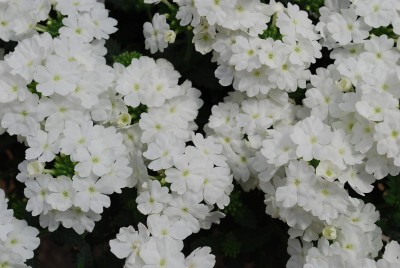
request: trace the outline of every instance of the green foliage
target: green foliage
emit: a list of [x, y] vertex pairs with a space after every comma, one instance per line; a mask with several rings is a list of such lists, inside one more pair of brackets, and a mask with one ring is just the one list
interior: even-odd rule
[[72, 178], [75, 174], [75, 170], [74, 170], [76, 163], [71, 160], [69, 156], [61, 154], [61, 155], [56, 156], [51, 169], [50, 173], [55, 177], [57, 177], [63, 175]]
[[385, 197], [386, 202], [389, 204], [394, 206], [398, 211], [400, 214], [400, 179], [397, 175], [396, 177], [390, 176], [387, 184], [389, 189], [386, 196]]
[[272, 18], [270, 23], [268, 26], [268, 27], [259, 37], [263, 39], [271, 38], [275, 40], [282, 40], [283, 37], [280, 32], [277, 26], [276, 25], [277, 17], [277, 13], [275, 13]]
[[26, 198], [20, 199], [14, 196], [10, 200], [10, 206], [11, 208], [14, 212], [14, 216], [18, 219], [25, 219], [28, 213], [26, 210], [27, 199]]
[[139, 105], [139, 106], [134, 108], [130, 106], [128, 106], [128, 113], [130, 114], [131, 118], [131, 124], [134, 124], [139, 122], [142, 113], [146, 113], [148, 111], [148, 107], [146, 105], [140, 104]]
[[236, 186], [230, 196], [231, 200], [230, 204], [222, 211], [228, 216], [222, 220], [220, 225], [216, 225], [212, 227], [212, 231], [200, 231], [199, 234], [190, 236], [187, 241], [190, 245], [192, 250], [198, 247], [205, 246], [211, 246], [213, 254], [223, 257], [224, 267], [235, 268], [242, 268], [251, 263], [257, 267], [284, 267], [287, 260], [286, 250], [287, 244], [287, 226], [283, 223], [270, 219], [265, 215], [264, 194], [258, 191], [245, 192], [238, 186]]
[[275, 40], [282, 40], [283, 37], [280, 32], [278, 28], [276, 27], [268, 27], [259, 37], [263, 39], [271, 38]]
[[141, 57], [142, 55], [141, 53], [134, 51], [127, 51], [115, 56], [113, 56], [114, 62], [116, 62], [120, 63], [126, 67], [130, 65], [133, 59], [137, 59]]
[[318, 166], [320, 162], [319, 160], [313, 159], [307, 163], [310, 163], [308, 164], [312, 166], [316, 169]]
[[381, 35], [385, 35], [396, 40], [399, 36], [396, 34], [394, 32], [392, 27], [388, 26], [389, 27], [383, 27], [375, 28], [370, 31], [370, 35], [381, 36]]
[[234, 258], [240, 253], [241, 249], [241, 243], [233, 233], [228, 233], [224, 238], [222, 241], [221, 246], [224, 256]]
[[388, 236], [392, 239], [400, 242], [400, 176], [388, 176], [386, 184], [388, 189], [384, 193], [383, 200], [378, 200], [377, 207], [381, 214], [381, 218], [378, 224], [382, 229], [384, 235]]
[[323, 5], [324, 7], [324, 0], [292, 0], [288, 2], [299, 5], [300, 9], [307, 11], [311, 17], [315, 19], [319, 18], [320, 14], [319, 15], [319, 10]]
[[242, 201], [240, 199], [240, 191], [239, 191], [236, 189], [234, 189], [230, 195], [230, 202], [228, 206], [224, 208], [223, 212], [228, 215], [234, 216], [237, 215], [237, 211], [242, 209], [243, 205]]
[[63, 25], [62, 21], [65, 16], [64, 16], [59, 12], [55, 13], [50, 19], [47, 20], [46, 24], [47, 30], [52, 37], [57, 37], [59, 34], [59, 30]]
[[79, 253], [77, 255], [77, 262], [76, 267], [79, 268], [84, 268], [93, 267], [93, 261], [92, 251], [90, 245], [87, 243], [83, 243], [83, 245], [81, 245], [79, 249], [80, 249]]
[[121, 10], [127, 12], [133, 9], [140, 11], [143, 11], [149, 9], [149, 5], [145, 4], [144, 1], [145, 0], [107, 0], [108, 4], [110, 4], [116, 9]]
[[302, 101], [305, 97], [306, 89], [304, 89], [298, 88], [295, 92], [291, 92], [288, 94], [290, 99], [294, 100], [295, 104], [297, 105], [301, 105], [302, 103]]
[[39, 98], [41, 97], [41, 93], [37, 91], [36, 86], [39, 84], [35, 81], [32, 81], [31, 83], [27, 85], [27, 87], [30, 92], [39, 96]]

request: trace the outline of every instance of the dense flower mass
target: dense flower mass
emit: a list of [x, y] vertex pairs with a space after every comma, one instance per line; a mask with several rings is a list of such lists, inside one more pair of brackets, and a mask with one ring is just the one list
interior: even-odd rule
[[0, 189], [0, 267], [28, 267], [24, 263], [27, 259], [31, 259], [34, 255], [33, 251], [39, 246], [40, 241], [38, 237], [39, 232], [36, 228], [28, 226], [26, 221], [17, 219], [15, 218], [11, 209], [8, 209], [8, 200], [5, 196], [4, 191]]
[[[398, 260], [387, 262], [386, 258], [374, 261], [383, 245], [380, 239], [382, 230], [374, 224], [380, 216], [375, 207], [350, 196], [346, 188], [351, 187], [357, 194], [364, 195], [372, 191], [372, 183], [389, 175], [396, 176], [400, 171], [398, 136], [399, 106], [399, 68], [397, 64], [400, 54], [395, 45], [398, 33], [398, 6], [396, 1], [353, 1], [327, 0], [320, 10], [321, 17], [315, 27], [304, 11], [289, 3], [287, 7], [273, 1], [267, 4], [256, 1], [193, 1], [191, 7], [187, 1], [176, 1], [179, 7], [177, 17], [182, 25], [192, 24], [196, 51], [204, 54], [213, 52], [213, 59], [218, 65], [215, 75], [223, 86], [233, 85], [236, 90], [217, 106], [213, 107], [207, 130], [208, 135], [216, 136], [236, 180], [246, 190], [258, 188], [265, 192], [266, 213], [275, 218], [279, 218], [289, 224], [289, 267], [386, 267], [398, 264]], [[326, 68], [319, 68], [313, 76], [308, 68], [321, 56], [322, 45], [332, 50], [330, 55], [334, 62]], [[288, 93], [300, 89], [306, 89], [302, 105], [295, 104]], [[374, 28], [393, 26], [394, 36], [384, 32], [378, 35]]]
[[[0, 0], [0, 38], [6, 42], [11, 40], [19, 42], [0, 62], [0, 132], [15, 136], [26, 145], [25, 159], [18, 167], [17, 180], [25, 185], [26, 210], [39, 218], [39, 225], [53, 233], [61, 225], [78, 233], [91, 232], [111, 203], [110, 195], [121, 193], [124, 188], [136, 188], [136, 209], [146, 217], [146, 222], [121, 228], [115, 238], [109, 242], [111, 252], [120, 259], [125, 259], [125, 267], [212, 268], [217, 261], [209, 246], [199, 247], [186, 257], [182, 252], [185, 238], [218, 222], [226, 215], [220, 211], [227, 207], [235, 183], [247, 191], [259, 188], [265, 195], [266, 214], [285, 222], [289, 227], [288, 252], [291, 256], [286, 267], [366, 267], [373, 268], [396, 267], [400, 266], [400, 245], [394, 241], [386, 244], [382, 258], [378, 258], [383, 245], [381, 229], [376, 225], [380, 215], [375, 206], [349, 194], [349, 189], [362, 196], [373, 191], [373, 183], [389, 175], [396, 176], [400, 174], [400, 71], [399, 62], [400, 6], [396, 0], [326, 0], [316, 24], [295, 4], [284, 5], [273, 0], [267, 4], [258, 0], [185, 0], [163, 1], [143, 0], [148, 4], [165, 4], [172, 14], [157, 14], [143, 25], [144, 45], [151, 53], [162, 52], [173, 43], [182, 29], [192, 32], [194, 48], [201, 54], [212, 53], [212, 61], [218, 65], [215, 74], [221, 85], [235, 88], [221, 103], [212, 107], [208, 123], [199, 132], [195, 120], [203, 103], [200, 91], [180, 74], [169, 61], [133, 54], [123, 61], [107, 65], [105, 41], [116, 29], [117, 21], [109, 17], [104, 4], [97, 1]], [[15, 218], [4, 193], [0, 189], [0, 267], [27, 267], [25, 263], [39, 245], [38, 230]], [[323, 47], [330, 50], [331, 64], [312, 73], [311, 68], [322, 56]], [[300, 101], [292, 93], [304, 94]]]

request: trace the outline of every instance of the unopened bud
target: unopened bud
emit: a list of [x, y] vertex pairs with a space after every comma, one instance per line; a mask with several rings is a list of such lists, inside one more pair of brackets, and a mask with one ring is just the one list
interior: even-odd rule
[[338, 81], [335, 82], [337, 88], [341, 90], [343, 92], [347, 92], [351, 90], [352, 88], [352, 84], [350, 80], [350, 79], [344, 77]]
[[168, 43], [174, 43], [176, 38], [176, 34], [175, 31], [171, 30], [167, 30], [169, 31], [165, 32], [164, 37], [164, 41]]
[[280, 12], [284, 10], [284, 7], [282, 3], [278, 2], [274, 4], [273, 9], [275, 10], [275, 14], [276, 13]]
[[400, 49], [400, 36], [397, 40], [397, 42], [396, 46], [399, 51]]
[[42, 174], [44, 170], [44, 164], [38, 161], [35, 161], [30, 163], [27, 166], [27, 171], [30, 176], [39, 175], [37, 174]]
[[123, 128], [129, 125], [130, 125], [131, 121], [131, 117], [129, 113], [121, 113], [118, 117], [117, 121], [117, 125], [119, 128]]
[[333, 226], [325, 226], [325, 227], [322, 232], [322, 234], [326, 239], [331, 240], [335, 240], [337, 237], [337, 231], [335, 227]]

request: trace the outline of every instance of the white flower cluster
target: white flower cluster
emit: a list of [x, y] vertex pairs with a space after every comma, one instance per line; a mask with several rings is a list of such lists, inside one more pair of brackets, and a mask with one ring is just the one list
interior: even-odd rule
[[[100, 2], [92, 1], [75, 5], [69, 1], [61, 1], [55, 4], [55, 10], [66, 16], [62, 21], [64, 26], [59, 29], [60, 36], [54, 39], [47, 33], [26, 38], [20, 41], [14, 50], [1, 62], [0, 97], [1, 107], [0, 111], [1, 127], [11, 135], [16, 135], [29, 146], [26, 152], [26, 160], [18, 166], [21, 172], [16, 179], [26, 184], [25, 194], [28, 199], [27, 209], [35, 216], [40, 215], [40, 223], [42, 227], [48, 227], [51, 232], [57, 229], [60, 223], [80, 233], [93, 230], [95, 221], [99, 220], [104, 207], [110, 207], [110, 194], [121, 191], [122, 187], [134, 187], [135, 181], [130, 177], [132, 173], [128, 151], [123, 142], [123, 135], [113, 126], [106, 127], [100, 124], [113, 123], [121, 111], [112, 104], [118, 101], [114, 90], [115, 70], [107, 65], [104, 56], [106, 52], [103, 38], [116, 31], [116, 21], [108, 17], [108, 12]], [[89, 27], [90, 21], [95, 27]]]
[[55, 21], [48, 17], [52, 8], [57, 11], [62, 18], [63, 25], [60, 30], [61, 35], [67, 37], [73, 37], [90, 42], [93, 38], [100, 39], [107, 39], [109, 34], [116, 31], [116, 20], [108, 17], [108, 11], [104, 8], [104, 4], [94, 0], [77, 1], [67, 0], [23, 0], [19, 1], [3, 0], [0, 3], [1, 20], [0, 25], [0, 39], [5, 41], [14, 40], [22, 40], [35, 34], [39, 31], [43, 31], [43, 25], [37, 24], [42, 21], [47, 21], [49, 25]]
[[[233, 83], [233, 87], [239, 91], [246, 92], [248, 96], [252, 97], [260, 93], [267, 94], [272, 88], [278, 88], [290, 92], [295, 91], [298, 87], [305, 88], [306, 82], [310, 77], [309, 65], [322, 56], [320, 51], [322, 47], [318, 42], [319, 36], [316, 32], [315, 28], [305, 11], [301, 11], [297, 5], [289, 4], [287, 9], [279, 3], [272, 2], [268, 5], [256, 0], [235, 0], [207, 1], [178, 1], [179, 9], [177, 16], [182, 26], [190, 24], [194, 27], [193, 31], [194, 35], [193, 40], [196, 50], [204, 54], [213, 51], [213, 59], [219, 66], [216, 71], [216, 75], [222, 85], [227, 86]], [[146, 42], [151, 43], [153, 48], [158, 46], [155, 40], [147, 38]], [[274, 30], [280, 33], [280, 40], [272, 39], [278, 34], [273, 34]], [[267, 36], [263, 38], [258, 37], [265, 32]], [[168, 44], [164, 43], [158, 48], [163, 48]], [[151, 49], [152, 54], [157, 50]]]
[[14, 217], [12, 209], [8, 209], [8, 200], [5, 195], [4, 191], [0, 189], [0, 267], [15, 267], [22, 268], [27, 267], [24, 262], [27, 260], [33, 258], [35, 249], [39, 246], [41, 240], [37, 237], [39, 232], [36, 228], [28, 226], [26, 220], [19, 220]]
[[[213, 210], [215, 204], [220, 208], [227, 206], [230, 200], [229, 195], [233, 188], [230, 170], [222, 153], [222, 146], [217, 144], [213, 137], [204, 138], [201, 134], [193, 134], [197, 127], [194, 121], [203, 102], [199, 97], [200, 92], [192, 87], [189, 80], [178, 86], [179, 73], [175, 71], [170, 63], [162, 59], [154, 60], [147, 57], [132, 60], [131, 64], [125, 68], [119, 65], [120, 71], [116, 83], [116, 89], [129, 109], [140, 109], [147, 108], [146, 112], [141, 113], [139, 122], [126, 130], [127, 138], [132, 137], [129, 149], [137, 158], [134, 170], [138, 173], [138, 196], [136, 200], [140, 212], [147, 216], [148, 231], [144, 225], [139, 225], [138, 233], [133, 227], [122, 228], [116, 238], [110, 242], [112, 252], [119, 258], [127, 258], [125, 267], [142, 267], [146, 265], [159, 265], [163, 267], [189, 267], [197, 263], [205, 268], [213, 267], [215, 259], [208, 248], [198, 249], [185, 260], [181, 251], [183, 247], [183, 240], [191, 234], [199, 232], [201, 228], [209, 229], [212, 223], [218, 223], [224, 214]], [[147, 168], [151, 170], [152, 175], [148, 175]], [[187, 146], [187, 141], [194, 144]]]
[[[186, 258], [181, 251], [183, 247], [183, 242], [175, 239], [157, 236], [152, 236], [143, 224], [139, 224], [137, 232], [132, 226], [121, 228], [119, 233], [116, 239], [110, 241], [111, 250], [118, 258], [127, 258], [126, 262], [124, 267], [155, 267], [178, 268], [189, 268], [193, 267], [206, 268], [212, 268], [215, 264], [215, 256], [210, 254], [211, 249], [208, 247], [198, 248], [195, 250]], [[170, 231], [172, 236], [179, 236], [180, 230], [178, 224], [176, 224], [166, 231]]]
[[51, 5], [50, 1], [46, 0], [26, 0], [16, 1], [2, 0], [0, 3], [0, 19], [1, 17], [0, 26], [0, 39], [5, 41], [16, 40], [21, 40], [30, 36], [36, 33], [35, 27], [38, 22], [46, 20], [51, 9]]
[[[372, 191], [372, 183], [388, 175], [398, 175], [400, 171], [400, 114], [399, 109], [400, 86], [399, 51], [394, 45], [399, 33], [400, 8], [398, 1], [390, 0], [381, 1], [375, 0], [360, 1], [326, 0], [325, 5], [320, 11], [322, 17], [316, 27], [296, 5], [289, 4], [286, 8], [272, 0], [269, 5], [255, 1], [181, 1], [175, 1], [179, 6], [177, 17], [183, 25], [191, 24], [194, 28], [194, 42], [197, 50], [203, 54], [213, 51], [213, 60], [219, 64], [216, 75], [222, 85], [232, 85], [237, 91], [229, 95], [224, 102], [214, 107], [208, 125], [208, 134], [216, 136], [236, 180], [247, 190], [258, 187], [265, 192], [266, 213], [289, 224], [289, 252], [292, 256], [287, 267], [398, 267], [398, 243], [393, 242], [387, 246], [387, 253], [382, 260], [374, 261], [383, 245], [380, 228], [375, 225], [380, 215], [373, 205], [351, 197], [346, 189], [350, 187], [358, 194], [363, 195]], [[322, 45], [332, 49], [331, 58], [336, 61], [327, 68], [320, 68], [314, 76], [308, 69], [321, 55]], [[287, 93], [306, 87], [306, 80], [310, 80], [302, 105], [296, 105]], [[393, 29], [377, 35], [383, 28], [392, 25]], [[263, 17], [255, 22], [251, 18]]]
[[[192, 267], [198, 265], [213, 267], [215, 260], [209, 248], [197, 249], [185, 260], [182, 253], [183, 239], [202, 228], [209, 229], [212, 223], [217, 223], [225, 214], [213, 210], [215, 205], [222, 208], [229, 204], [229, 195], [233, 188], [230, 170], [222, 153], [222, 146], [216, 144], [213, 138], [193, 133], [198, 128], [194, 121], [201, 106], [200, 92], [187, 81], [179, 85], [180, 75], [167, 60], [160, 59], [156, 61], [147, 57], [134, 58], [128, 67], [115, 63], [113, 67], [106, 66], [104, 40], [115, 31], [116, 20], [109, 18], [103, 4], [92, 1], [57, 1], [52, 4], [54, 9], [62, 15], [62, 26], [58, 30], [59, 35], [53, 39], [49, 33], [31, 35], [21, 40], [16, 47], [0, 64], [0, 130], [16, 136], [28, 146], [26, 160], [19, 165], [20, 173], [16, 178], [26, 184], [25, 193], [28, 201], [26, 209], [39, 218], [40, 225], [52, 231], [56, 230], [60, 224], [81, 234], [86, 231], [91, 232], [104, 209], [110, 206], [110, 194], [120, 193], [122, 188], [137, 186], [139, 192], [137, 197], [138, 209], [148, 217], [149, 231], [141, 231], [141, 237], [147, 235], [148, 240], [143, 239], [142, 253], [136, 262], [129, 257], [127, 261], [127, 267], [141, 267], [155, 262], [165, 267]], [[135, 233], [132, 227], [122, 229], [116, 240], [128, 242], [130, 252], [111, 242], [112, 250], [120, 259], [137, 255], [129, 240]], [[0, 233], [9, 231], [7, 226], [0, 228]], [[160, 257], [154, 259], [157, 249]]]

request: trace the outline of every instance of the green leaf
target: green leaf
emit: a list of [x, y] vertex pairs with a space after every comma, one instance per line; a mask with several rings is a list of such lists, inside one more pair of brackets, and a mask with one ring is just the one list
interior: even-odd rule
[[221, 247], [224, 254], [227, 257], [235, 258], [240, 253], [242, 245], [241, 241], [231, 232], [227, 234], [222, 242]]
[[91, 248], [89, 244], [85, 243], [81, 246], [79, 253], [77, 255], [77, 268], [86, 268], [93, 267], [93, 258]]
[[130, 51], [132, 52], [127, 51], [127, 52], [122, 53], [113, 57], [114, 61], [120, 63], [126, 67], [130, 65], [133, 59], [137, 59], [141, 57], [142, 55], [141, 53], [134, 51]]

